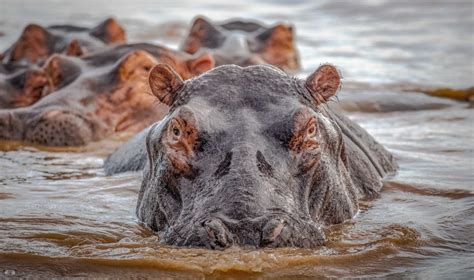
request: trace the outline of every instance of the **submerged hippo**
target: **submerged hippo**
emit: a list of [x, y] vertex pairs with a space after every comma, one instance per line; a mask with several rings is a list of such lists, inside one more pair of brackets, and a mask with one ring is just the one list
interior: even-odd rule
[[80, 56], [88, 52], [102, 48], [105, 44], [118, 43], [125, 43], [125, 32], [115, 19], [110, 18], [93, 28], [89, 28], [70, 25], [53, 25], [46, 28], [36, 24], [30, 24], [26, 26], [18, 40], [2, 55], [2, 62], [6, 64], [11, 64], [23, 62], [30, 63], [37, 63], [46, 59], [51, 55], [55, 53], [62, 53], [73, 56]]
[[75, 60], [66, 58], [64, 55], [52, 55], [41, 67], [35, 64], [26, 66], [10, 74], [0, 74], [0, 109], [11, 108], [25, 107], [33, 104], [43, 97], [67, 85], [76, 79], [81, 72], [80, 67]]
[[[66, 86], [74, 81], [82, 73], [87, 74], [88, 72], [95, 73], [100, 69], [107, 69], [129, 51], [142, 50], [147, 52], [161, 62], [173, 65], [186, 80], [209, 69], [214, 66], [212, 57], [205, 53], [193, 56], [183, 52], [171, 50], [165, 47], [149, 44], [139, 43], [141, 44], [125, 44], [109, 48], [105, 48], [85, 56], [81, 59], [71, 58], [64, 55], [52, 55], [41, 67], [36, 65], [29, 65], [11, 74], [0, 74], [0, 109], [5, 108], [15, 108], [28, 106], [33, 104], [43, 97]], [[141, 82], [146, 82], [146, 76]]]
[[341, 114], [329, 108], [326, 103], [340, 87], [340, 76], [333, 66], [323, 65], [305, 80], [293, 78], [274, 67], [262, 65], [243, 68], [235, 65], [221, 66], [186, 82], [169, 66], [161, 64], [154, 67], [150, 74], [149, 81], [153, 94], [171, 108], [164, 119], [143, 131], [108, 158], [104, 168], [108, 174], [131, 170], [145, 169], [136, 210], [139, 220], [160, 234], [163, 243], [180, 246], [198, 246], [212, 248], [225, 248], [232, 245], [263, 247], [297, 246], [302, 247], [318, 246], [326, 242], [322, 226], [340, 223], [352, 218], [358, 211], [358, 199], [376, 197], [382, 186], [382, 179], [395, 172], [397, 167], [392, 156], [363, 129]]
[[[53, 56], [47, 64], [46, 78], [33, 86], [33, 90], [29, 90], [28, 84], [20, 83], [23, 91], [15, 92], [14, 98], [2, 98], [22, 104], [35, 103], [28, 107], [0, 111], [0, 139], [15, 140], [22, 140], [35, 144], [54, 146], [76, 146], [99, 140], [117, 131], [138, 131], [158, 120], [165, 114], [168, 108], [164, 105], [157, 106], [155, 99], [149, 92], [147, 78], [151, 68], [160, 61], [176, 66], [177, 71], [186, 78], [191, 78], [214, 67], [214, 61], [209, 54], [194, 56], [181, 52], [150, 44], [128, 44], [106, 49], [81, 58], [58, 55]], [[60, 88], [50, 94], [51, 88]], [[14, 78], [10, 83], [15, 84]], [[45, 92], [50, 95], [43, 96]], [[3, 92], [8, 96], [9, 92]]]
[[193, 22], [187, 37], [182, 44], [181, 49], [189, 53], [193, 54], [201, 50], [211, 51], [216, 61], [216, 65], [233, 64], [244, 66], [259, 64], [270, 64], [286, 71], [296, 70], [300, 68], [298, 54], [294, 40], [294, 34], [293, 27], [285, 24], [279, 23], [269, 27], [253, 21], [234, 20], [219, 24], [215, 24], [203, 17], [197, 17]]

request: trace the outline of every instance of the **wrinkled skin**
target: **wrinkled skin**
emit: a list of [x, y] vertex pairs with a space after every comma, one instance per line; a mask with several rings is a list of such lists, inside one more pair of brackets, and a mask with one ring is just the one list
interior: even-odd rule
[[141, 132], [107, 159], [105, 169], [108, 174], [143, 169], [143, 178], [136, 209], [139, 220], [160, 234], [162, 243], [179, 246], [192, 246], [222, 249], [233, 245], [256, 247], [312, 247], [322, 245], [326, 240], [322, 227], [352, 219], [358, 210], [358, 200], [377, 197], [384, 177], [394, 173], [397, 167], [392, 156], [359, 126], [327, 106], [326, 102], [335, 95], [340, 83], [339, 73], [331, 65], [323, 65], [305, 80], [295, 79], [271, 66], [254, 66], [243, 68], [231, 65], [218, 67], [194, 79], [183, 82], [168, 65], [158, 65], [151, 71], [149, 81], [152, 92], [160, 101], [170, 106], [170, 111], [164, 119]]
[[[190, 78], [212, 68], [214, 64], [211, 56], [207, 54], [192, 56], [188, 54], [149, 44], [130, 44], [108, 48], [80, 58], [58, 55], [53, 56], [43, 67], [46, 77], [41, 85], [36, 87], [31, 91], [27, 85], [19, 86], [20, 90], [9, 95], [5, 91], [3, 100], [10, 101], [10, 105], [32, 105], [28, 107], [0, 111], [0, 139], [21, 140], [34, 144], [53, 146], [76, 146], [99, 140], [115, 132], [122, 131], [138, 131], [158, 120], [167, 112], [168, 106], [156, 103], [156, 99], [149, 93], [147, 79], [150, 69], [159, 62], [172, 64], [183, 77]], [[15, 84], [16, 79], [9, 79], [9, 85]]]
[[53, 25], [46, 28], [36, 24], [31, 24], [26, 26], [18, 40], [8, 49], [2, 54], [2, 61], [6, 66], [7, 69], [14, 68], [16, 64], [33, 64], [41, 62], [47, 59], [52, 54], [60, 53], [72, 56], [80, 56], [103, 47], [107, 44], [120, 43], [125, 43], [125, 30], [120, 26], [116, 20], [109, 18], [95, 27], [91, 28], [81, 27], [69, 25]]
[[241, 66], [246, 66], [260, 64], [271, 64], [285, 71], [290, 72], [299, 69], [299, 59], [297, 50], [294, 41], [294, 32], [293, 27], [285, 24], [279, 23], [269, 27], [256, 22], [237, 20], [216, 24], [202, 17], [197, 17], [193, 22], [188, 35], [182, 44], [181, 49], [192, 54], [204, 50], [211, 52], [215, 58], [217, 66], [228, 64], [235, 64]]

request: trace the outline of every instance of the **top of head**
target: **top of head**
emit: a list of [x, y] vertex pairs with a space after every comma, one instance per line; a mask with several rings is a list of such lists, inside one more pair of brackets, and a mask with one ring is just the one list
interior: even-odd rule
[[244, 106], [253, 108], [257, 110], [264, 110], [267, 104], [283, 104], [291, 100], [298, 101], [315, 106], [326, 102], [337, 93], [340, 85], [340, 76], [336, 68], [330, 65], [322, 65], [305, 80], [294, 79], [275, 67], [264, 65], [241, 67], [233, 65], [225, 65], [214, 69], [188, 81], [183, 81], [179, 75], [169, 66], [165, 64], [158, 64], [150, 72], [149, 82], [153, 94], [162, 102], [170, 106], [175, 107], [188, 102], [190, 98], [200, 97], [204, 98], [214, 106], [235, 108]]

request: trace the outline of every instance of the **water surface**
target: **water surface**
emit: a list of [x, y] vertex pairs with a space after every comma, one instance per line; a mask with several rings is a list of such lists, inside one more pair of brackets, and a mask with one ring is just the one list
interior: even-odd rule
[[[230, 276], [238, 278], [301, 278], [319, 276], [331, 277], [396, 276], [416, 275], [425, 278], [472, 278], [474, 274], [474, 127], [474, 116], [467, 104], [436, 99], [427, 99], [414, 93], [399, 93], [393, 85], [445, 86], [461, 88], [473, 85], [474, 29], [473, 3], [468, 1], [420, 1], [416, 4], [402, 1], [363, 1], [358, 4], [352, 1], [242, 1], [216, 4], [209, 1], [113, 1], [76, 1], [65, 4], [61, 1], [1, 1], [0, 22], [0, 48], [4, 49], [14, 41], [23, 27], [30, 22], [49, 24], [66, 22], [90, 26], [113, 14], [126, 28], [131, 41], [154, 41], [176, 48], [189, 20], [198, 13], [212, 18], [249, 17], [267, 22], [286, 21], [295, 23], [304, 70], [299, 75], [304, 76], [324, 62], [330, 62], [340, 67], [345, 79], [340, 101], [355, 99], [370, 101], [373, 96], [393, 96], [402, 103], [415, 105], [380, 111], [376, 105], [360, 106], [364, 111], [352, 110], [348, 115], [363, 126], [392, 152], [399, 161], [400, 169], [396, 176], [387, 180], [380, 199], [364, 202], [356, 219], [328, 229], [329, 244], [316, 249], [275, 249], [255, 250], [234, 248], [224, 251], [212, 251], [200, 249], [180, 249], [158, 245], [156, 236], [137, 222], [134, 212], [141, 173], [127, 173], [107, 178], [102, 168], [104, 158], [126, 139], [127, 135], [118, 136], [83, 148], [59, 149], [26, 146], [15, 142], [0, 142], [0, 272], [0, 276], [62, 276], [83, 277], [118, 276], [129, 278], [141, 276], [195, 278]], [[423, 106], [431, 102], [438, 106]]]

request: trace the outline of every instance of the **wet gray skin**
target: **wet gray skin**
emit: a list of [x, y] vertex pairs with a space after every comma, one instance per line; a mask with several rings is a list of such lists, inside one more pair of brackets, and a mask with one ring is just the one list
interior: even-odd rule
[[163, 244], [221, 249], [234, 245], [256, 247], [312, 247], [324, 244], [325, 238], [322, 227], [343, 222], [354, 217], [358, 210], [358, 199], [377, 197], [384, 177], [394, 173], [397, 168], [392, 156], [359, 126], [327, 106], [326, 102], [336, 94], [340, 81], [338, 71], [330, 65], [323, 65], [305, 80], [296, 79], [271, 66], [253, 66], [244, 68], [231, 65], [222, 66], [184, 83], [168, 65], [156, 65], [150, 75], [150, 85], [155, 96], [171, 108], [167, 116], [161, 121], [145, 130], [123, 146], [106, 161], [105, 168], [108, 174], [144, 168], [142, 185], [139, 194], [136, 212], [139, 219], [159, 234]]

